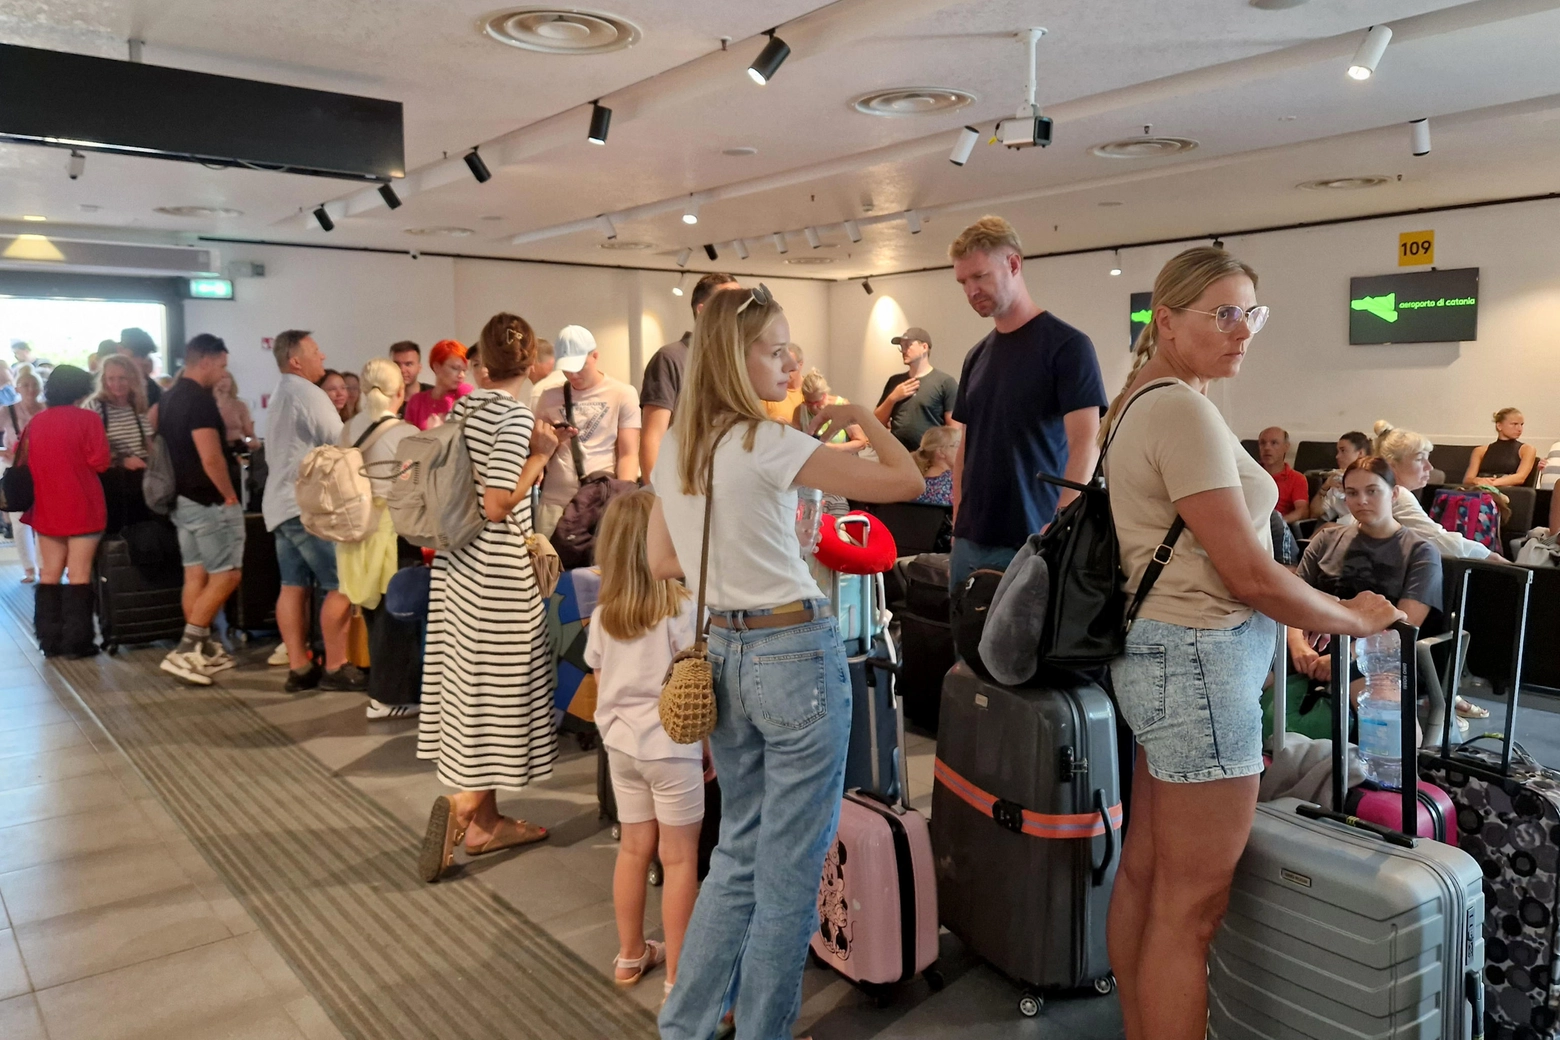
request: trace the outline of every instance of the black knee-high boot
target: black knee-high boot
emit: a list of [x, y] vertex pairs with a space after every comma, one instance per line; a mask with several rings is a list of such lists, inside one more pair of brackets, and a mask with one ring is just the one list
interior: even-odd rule
[[89, 657], [98, 653], [94, 619], [95, 599], [93, 585], [72, 585], [60, 586], [64, 593], [63, 614], [62, 652], [71, 657]]
[[63, 640], [63, 616], [62, 611], [63, 587], [57, 584], [40, 584], [35, 587], [35, 610], [34, 621], [35, 633], [41, 650], [46, 657], [56, 656], [62, 652]]

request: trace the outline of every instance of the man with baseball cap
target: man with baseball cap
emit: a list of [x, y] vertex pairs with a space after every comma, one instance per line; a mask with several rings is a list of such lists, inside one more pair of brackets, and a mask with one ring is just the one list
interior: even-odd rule
[[584, 476], [606, 469], [622, 480], [635, 481], [639, 475], [638, 453], [641, 423], [640, 401], [634, 387], [601, 372], [596, 341], [588, 329], [570, 324], [559, 333], [553, 345], [557, 371], [564, 373], [564, 384], [544, 391], [537, 404], [537, 421], [567, 426], [575, 431], [567, 450], [562, 446], [550, 457], [543, 484], [538, 531], [550, 537], [565, 507], [577, 492]]
[[951, 375], [935, 369], [930, 362], [931, 338], [924, 328], [910, 327], [902, 335], [892, 338], [891, 343], [898, 347], [908, 372], [889, 377], [873, 414], [911, 451], [919, 449], [922, 437], [928, 429], [943, 425], [955, 425], [952, 415], [959, 384]]

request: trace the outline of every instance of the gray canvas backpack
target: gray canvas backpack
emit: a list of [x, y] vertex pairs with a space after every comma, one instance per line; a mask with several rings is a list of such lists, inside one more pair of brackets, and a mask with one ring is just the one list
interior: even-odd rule
[[[465, 423], [475, 414], [485, 408], [490, 401], [468, 411], [462, 418], [407, 437], [397, 447], [395, 461], [369, 465], [370, 475], [392, 478], [386, 503], [395, 531], [413, 545], [445, 551], [461, 548], [475, 539], [486, 523], [477, 491], [472, 460], [464, 436]], [[394, 468], [378, 472], [379, 467]]]

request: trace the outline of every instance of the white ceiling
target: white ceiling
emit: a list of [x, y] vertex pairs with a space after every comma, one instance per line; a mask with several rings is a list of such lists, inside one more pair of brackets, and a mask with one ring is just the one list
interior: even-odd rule
[[[499, 45], [476, 29], [492, 0], [271, 0], [33, 0], [0, 6], [0, 41], [120, 58], [131, 35], [145, 39], [145, 61], [399, 100], [405, 105], [407, 173], [401, 210], [354, 203], [328, 236], [301, 212], [363, 193], [349, 182], [93, 154], [80, 181], [68, 181], [61, 151], [0, 144], [0, 230], [19, 230], [22, 214], [46, 215], [52, 224], [25, 226], [63, 236], [160, 238], [176, 233], [669, 268], [678, 249], [694, 246], [694, 268], [843, 278], [940, 264], [950, 238], [990, 200], [1021, 229], [1030, 252], [1075, 249], [1560, 190], [1559, 0], [1314, 0], [1286, 10], [1260, 10], [1244, 0], [1117, 0], [1083, 4], [1053, 0], [846, 0], [818, 9], [816, 0], [588, 0], [644, 30], [637, 46], [610, 54], [562, 58]], [[1050, 30], [1040, 47], [1040, 103], [1057, 119], [1053, 147], [1015, 152], [982, 143], [963, 169], [946, 161], [957, 126], [975, 122], [986, 132], [1020, 103], [1028, 59], [1012, 32], [1033, 24]], [[595, 229], [512, 246], [512, 235], [697, 193], [734, 196], [704, 203], [695, 228], [671, 211], [618, 222], [620, 240], [648, 243], [644, 252], [604, 251]], [[978, 98], [962, 111], [890, 120], [861, 115], [849, 105], [860, 93], [898, 86], [954, 86]], [[1091, 155], [1090, 146], [1144, 131], [1198, 140], [1200, 148], [1168, 160], [1112, 160]], [[1343, 75], [1354, 44], [1370, 23], [1393, 23], [1398, 34], [1372, 80], [1359, 84]], [[794, 53], [767, 87], [754, 86], [741, 72], [776, 23]], [[914, 209], [928, 211], [925, 232], [913, 237], [900, 220], [864, 227], [865, 241], [851, 246], [836, 222]], [[1296, 190], [1303, 180], [1356, 175], [1387, 175], [1385, 187], [1351, 192]], [[585, 143], [589, 101], [600, 96], [616, 111], [607, 147]], [[496, 176], [483, 186], [443, 159], [480, 143]], [[171, 204], [241, 209], [239, 218], [191, 220], [154, 213]], [[1406, 121], [1432, 116], [1433, 154], [1411, 157]], [[469, 227], [466, 238], [413, 237], [407, 227]], [[806, 224], [821, 224], [827, 248], [813, 253], [799, 233]], [[792, 230], [789, 257], [778, 257], [767, 235]], [[726, 243], [745, 237], [753, 256], [739, 263]], [[722, 251], [712, 266], [697, 247], [714, 240]], [[751, 158], [723, 156], [733, 145], [758, 148]], [[813, 267], [782, 262], [818, 256], [835, 262]]]

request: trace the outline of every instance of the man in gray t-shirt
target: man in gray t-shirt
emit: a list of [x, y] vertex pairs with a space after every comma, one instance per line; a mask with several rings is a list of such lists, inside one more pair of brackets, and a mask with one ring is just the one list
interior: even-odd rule
[[927, 430], [940, 425], [953, 425], [952, 414], [958, 391], [958, 381], [950, 375], [933, 368], [930, 361], [931, 342], [929, 334], [922, 328], [912, 327], [890, 341], [900, 349], [907, 372], [889, 378], [873, 413], [911, 452], [919, 449], [921, 440]]

